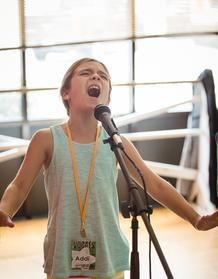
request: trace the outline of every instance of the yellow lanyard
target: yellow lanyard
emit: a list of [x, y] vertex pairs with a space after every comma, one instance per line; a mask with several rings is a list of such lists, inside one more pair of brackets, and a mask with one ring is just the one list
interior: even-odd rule
[[74, 152], [72, 138], [70, 130], [69, 125], [67, 122], [65, 125], [66, 132], [67, 131], [69, 146], [72, 160], [72, 164], [74, 175], [75, 186], [76, 190], [78, 203], [80, 211], [81, 221], [81, 227], [80, 232], [82, 237], [85, 238], [86, 236], [85, 221], [86, 217], [86, 213], [89, 197], [91, 186], [92, 177], [94, 168], [97, 150], [98, 141], [100, 130], [100, 126], [97, 127], [96, 137], [92, 152], [92, 159], [89, 174], [85, 198], [84, 205], [82, 205], [82, 201], [79, 183], [77, 166], [75, 157]]

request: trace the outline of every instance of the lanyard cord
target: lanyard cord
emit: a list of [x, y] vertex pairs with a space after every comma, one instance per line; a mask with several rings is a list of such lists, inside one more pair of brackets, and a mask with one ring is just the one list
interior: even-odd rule
[[98, 140], [100, 132], [100, 126], [97, 127], [97, 129], [95, 141], [92, 152], [92, 159], [89, 174], [84, 204], [83, 206], [82, 201], [80, 189], [78, 176], [78, 172], [76, 162], [75, 155], [73, 147], [73, 143], [69, 125], [67, 122], [65, 125], [66, 132], [67, 130], [68, 140], [69, 146], [72, 160], [72, 164], [74, 175], [75, 186], [76, 190], [78, 203], [80, 211], [81, 221], [82, 230], [86, 229], [85, 228], [86, 211], [87, 209], [89, 197], [91, 186], [92, 177], [94, 168], [97, 150]]

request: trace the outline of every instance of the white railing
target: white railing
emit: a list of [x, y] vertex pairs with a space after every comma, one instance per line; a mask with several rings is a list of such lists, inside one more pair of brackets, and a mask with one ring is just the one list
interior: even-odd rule
[[0, 135], [0, 163], [5, 161], [19, 157], [25, 155], [29, 142], [28, 140], [21, 139], [19, 138], [11, 137], [3, 135]]

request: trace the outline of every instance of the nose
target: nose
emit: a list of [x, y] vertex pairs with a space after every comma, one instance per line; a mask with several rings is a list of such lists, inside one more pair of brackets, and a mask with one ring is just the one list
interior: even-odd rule
[[100, 80], [100, 75], [99, 77], [98, 73], [93, 73], [92, 78], [94, 80]]

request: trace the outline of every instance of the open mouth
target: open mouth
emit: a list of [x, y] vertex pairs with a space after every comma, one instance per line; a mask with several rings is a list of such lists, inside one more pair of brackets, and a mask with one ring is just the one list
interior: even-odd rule
[[88, 95], [92, 97], [96, 97], [97, 98], [100, 94], [100, 88], [96, 85], [91, 85], [88, 89]]

